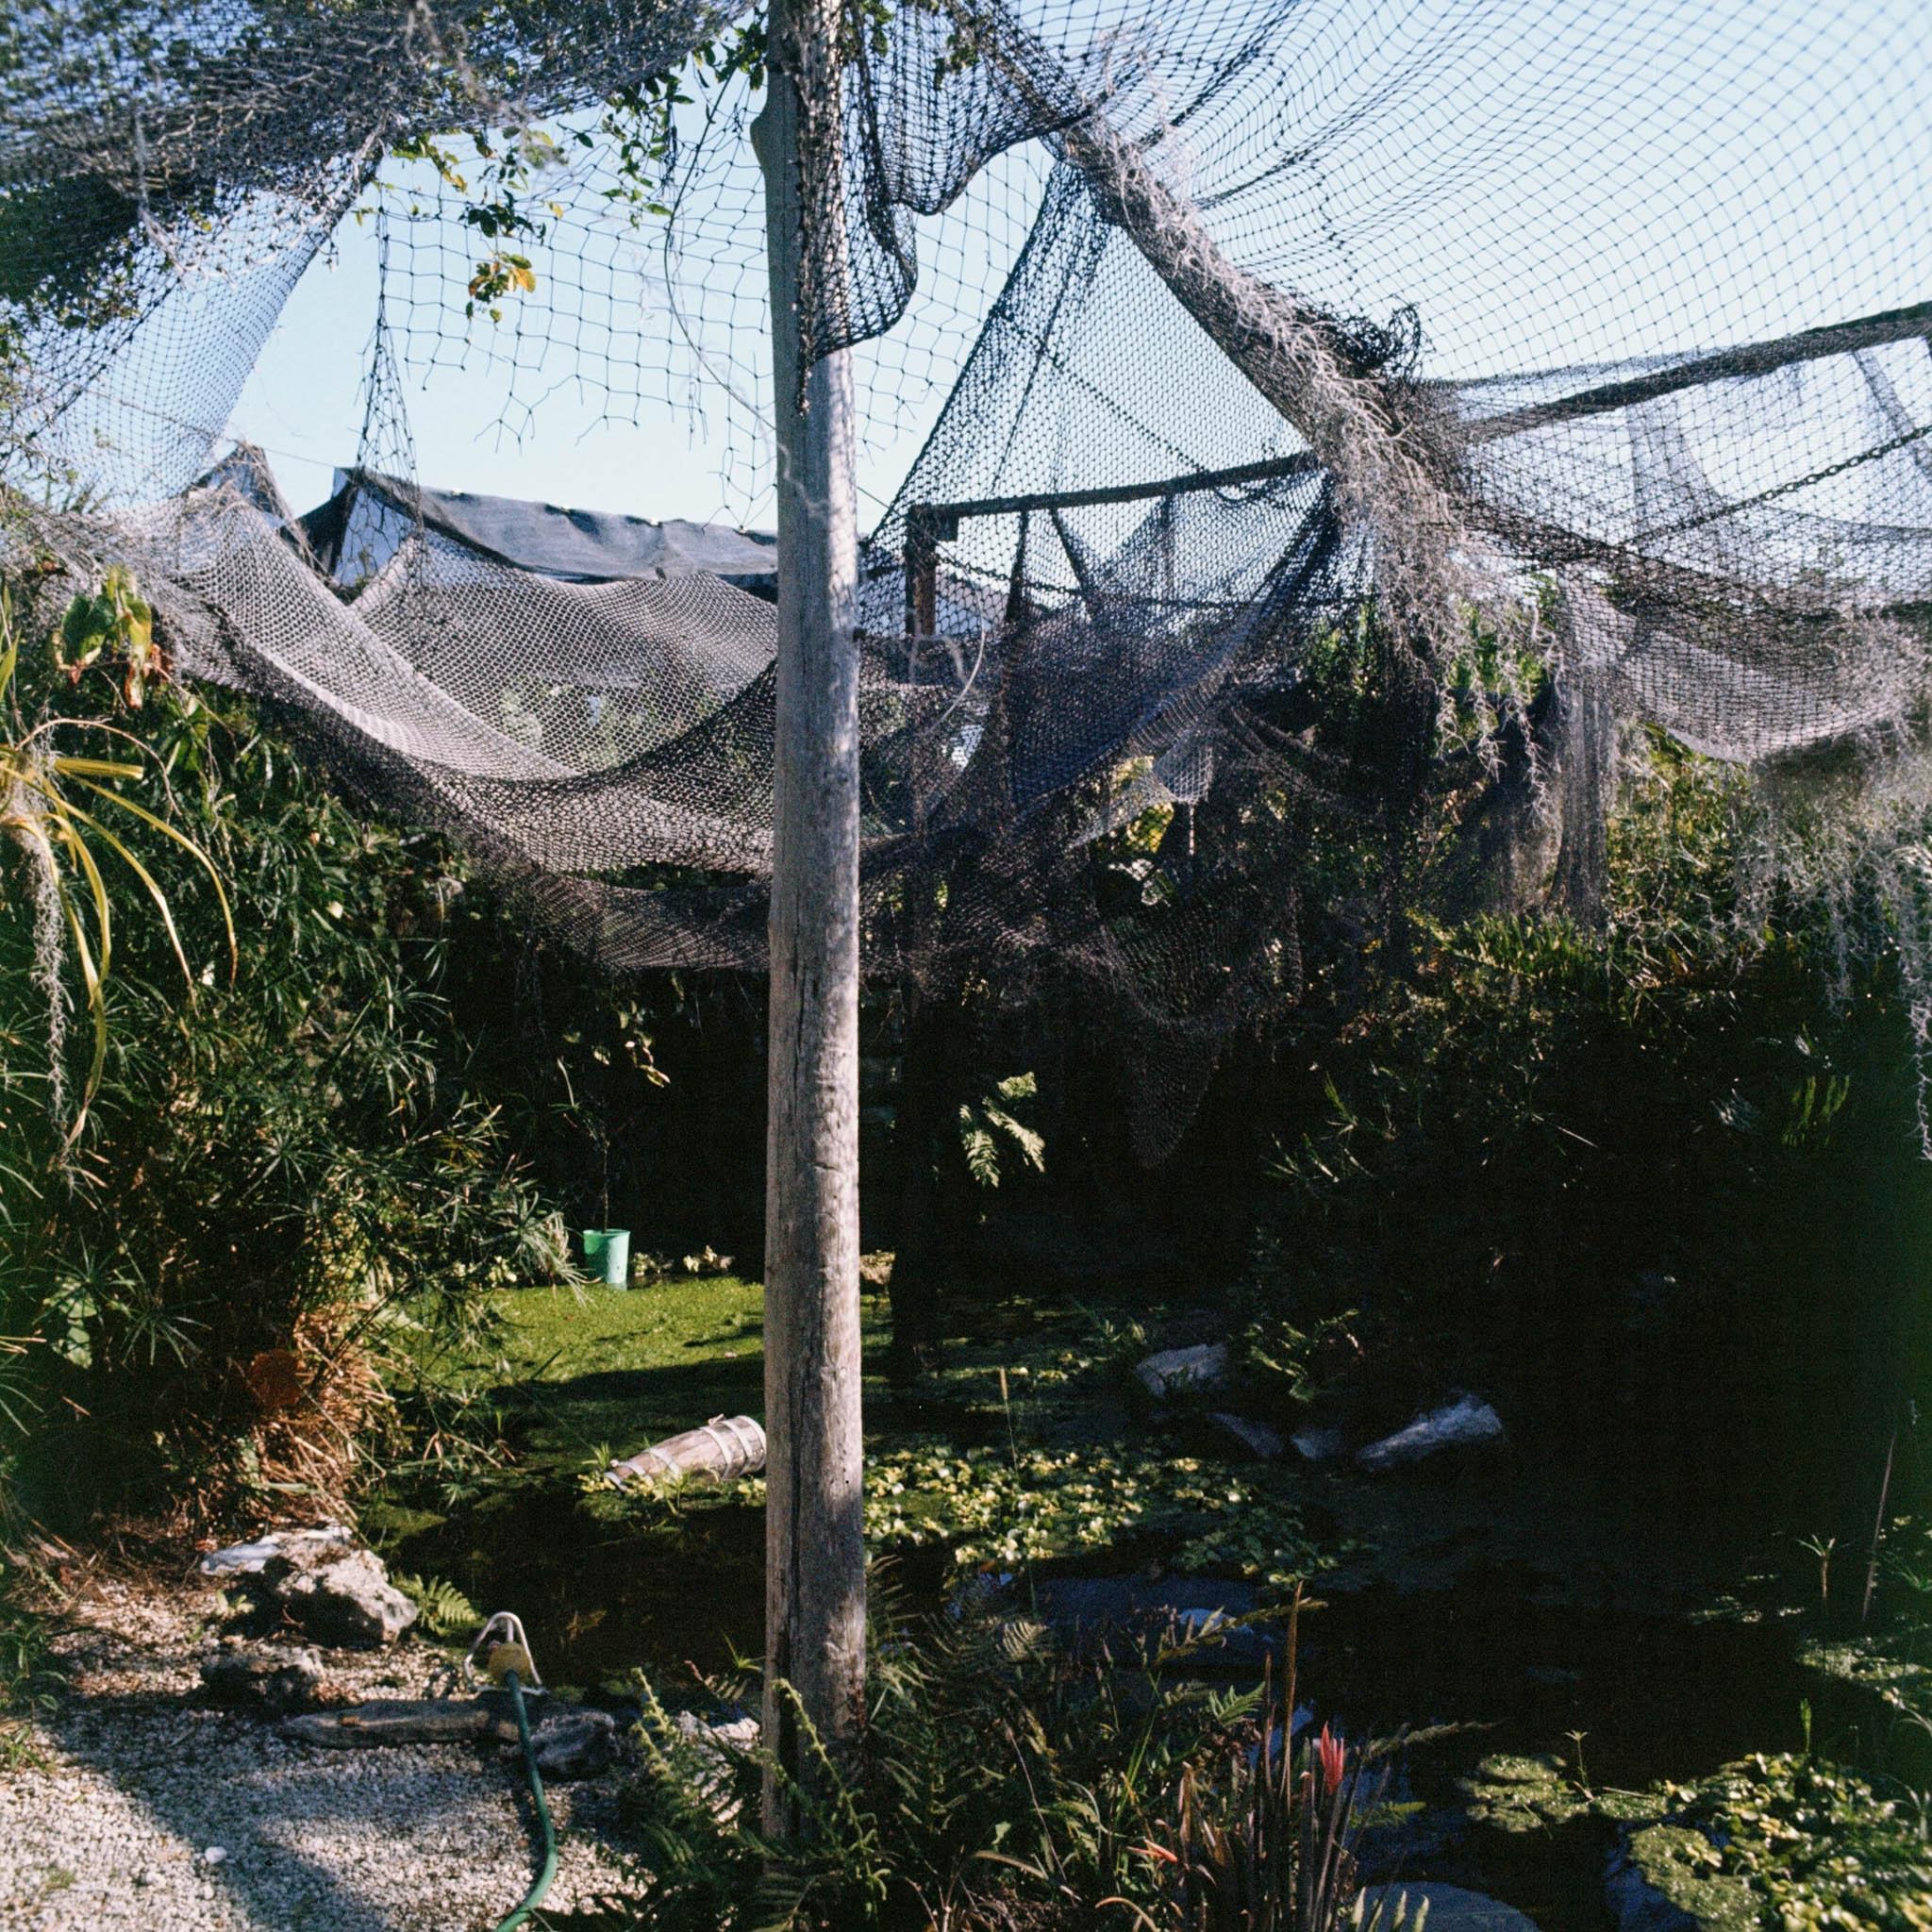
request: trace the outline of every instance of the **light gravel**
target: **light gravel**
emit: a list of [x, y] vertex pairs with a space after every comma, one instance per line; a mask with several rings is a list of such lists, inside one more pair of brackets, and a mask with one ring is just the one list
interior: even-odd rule
[[[466, 1745], [329, 1751], [285, 1742], [265, 1719], [206, 1707], [197, 1664], [216, 1641], [220, 1600], [199, 1585], [96, 1582], [61, 1643], [71, 1691], [39, 1732], [43, 1765], [0, 1773], [0, 1928], [12, 1932], [486, 1932], [519, 1901], [534, 1874], [532, 1823], [517, 1754]], [[607, 1778], [549, 1790], [563, 1853], [545, 1913], [586, 1909], [634, 1893], [612, 1842], [617, 1781]], [[407, 1643], [378, 1657], [327, 1651], [328, 1691], [340, 1699], [422, 1695], [437, 1654]]]

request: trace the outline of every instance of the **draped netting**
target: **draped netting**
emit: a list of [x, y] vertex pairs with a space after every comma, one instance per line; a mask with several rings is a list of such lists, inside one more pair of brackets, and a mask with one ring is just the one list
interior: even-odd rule
[[[1229, 1033], [1297, 991], [1309, 920], [1375, 924], [1413, 863], [1419, 802], [1452, 765], [1516, 800], [1510, 835], [1484, 848], [1493, 891], [1595, 907], [1622, 728], [1641, 722], [1808, 800], [1806, 850], [1774, 829], [1765, 873], [1872, 883], [1929, 1015], [1923, 892], [1932, 541], [1932, 142], [1924, 120], [1932, 50], [1907, 0], [1640, 0], [1609, 9], [1576, 0], [909, 0], [854, 12], [841, 96], [816, 116], [806, 224], [810, 351], [851, 351], [872, 443], [922, 440], [867, 543], [861, 615], [868, 960], [874, 974], [1026, 998], [1050, 977], [1075, 977], [1142, 1057], [1142, 1149], [1172, 1139]], [[661, 1], [27, 0], [0, 29], [0, 459], [11, 558], [135, 564], [183, 668], [286, 703], [375, 798], [458, 835], [548, 922], [611, 969], [759, 967], [770, 840], [773, 612], [754, 538], [607, 529], [560, 541], [556, 511], [462, 503], [414, 485], [403, 406], [410, 375], [451, 360], [497, 371], [512, 425], [567, 381], [622, 418], [650, 396], [686, 396], [730, 420], [732, 461], [753, 471], [769, 368], [758, 178], [746, 141], [758, 64], [693, 55], [732, 40], [742, 10]], [[229, 412], [289, 292], [350, 211], [375, 208], [386, 238], [362, 446], [331, 504], [297, 520], [250, 452], [217, 462]], [[514, 235], [533, 287], [477, 296], [491, 218], [448, 175], [385, 186], [425, 136], [473, 127], [550, 143]], [[649, 205], [619, 190], [639, 86], [679, 70], [716, 76], [673, 115]], [[1373, 701], [1338, 732], [1329, 689], [1338, 640], [1355, 640]]]

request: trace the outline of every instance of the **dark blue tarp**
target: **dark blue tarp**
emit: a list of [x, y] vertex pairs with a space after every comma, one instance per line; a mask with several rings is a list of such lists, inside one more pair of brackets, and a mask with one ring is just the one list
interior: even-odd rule
[[367, 471], [338, 472], [336, 494], [301, 520], [317, 560], [341, 582], [359, 582], [380, 568], [413, 520], [520, 569], [576, 582], [705, 573], [750, 588], [769, 588], [775, 574], [775, 541], [771, 535], [678, 520], [658, 523], [632, 516], [422, 487]]

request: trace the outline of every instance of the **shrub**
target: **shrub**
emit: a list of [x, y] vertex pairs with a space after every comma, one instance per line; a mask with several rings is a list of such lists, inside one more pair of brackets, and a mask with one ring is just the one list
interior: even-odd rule
[[[104, 1050], [94, 1103], [72, 1145], [44, 1098], [64, 1047], [47, 1035], [30, 920], [0, 920], [0, 1166], [14, 1175], [0, 1219], [1, 1329], [32, 1341], [16, 1366], [17, 1423], [37, 1404], [30, 1453], [34, 1507], [72, 1518], [97, 1507], [178, 1505], [196, 1517], [238, 1507], [334, 1510], [394, 1418], [384, 1377], [423, 1333], [484, 1320], [481, 1289], [568, 1272], [565, 1233], [514, 1161], [495, 1108], [466, 1093], [467, 1045], [438, 990], [453, 942], [490, 913], [439, 841], [353, 816], [245, 706], [149, 679], [140, 712], [128, 708], [125, 679], [23, 659], [26, 713], [111, 724], [165, 779], [172, 824], [214, 863], [237, 909], [238, 962], [229, 974], [224, 903], [186, 846], [157, 841], [144, 859], [173, 923], [116, 924], [115, 972], [101, 982]], [[194, 985], [181, 997], [175, 940]]]

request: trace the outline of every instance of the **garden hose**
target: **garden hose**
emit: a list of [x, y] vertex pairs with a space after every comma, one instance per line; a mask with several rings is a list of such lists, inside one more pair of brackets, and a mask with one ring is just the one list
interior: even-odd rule
[[555, 1877], [558, 1857], [556, 1827], [548, 1806], [538, 1766], [518, 1671], [513, 1667], [507, 1669], [502, 1681], [509, 1695], [515, 1715], [528, 1784], [541, 1829], [542, 1857], [537, 1876], [522, 1902], [496, 1925], [495, 1932], [511, 1932], [525, 1924], [541, 1905]]
[[555, 1877], [558, 1859], [557, 1833], [538, 1765], [525, 1698], [525, 1680], [537, 1691], [542, 1688], [521, 1621], [511, 1612], [498, 1612], [488, 1619], [465, 1659], [465, 1672], [474, 1681], [479, 1657], [491, 1683], [508, 1691], [514, 1714], [530, 1793], [540, 1826], [541, 1857], [537, 1876], [521, 1903], [499, 1923], [494, 1932], [517, 1932], [540, 1907]]

